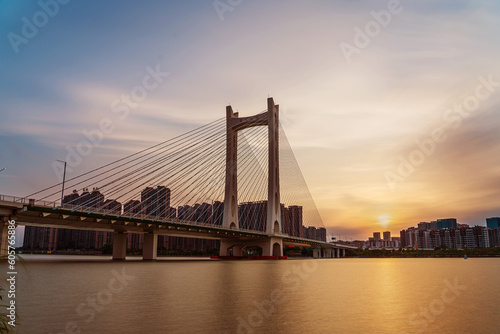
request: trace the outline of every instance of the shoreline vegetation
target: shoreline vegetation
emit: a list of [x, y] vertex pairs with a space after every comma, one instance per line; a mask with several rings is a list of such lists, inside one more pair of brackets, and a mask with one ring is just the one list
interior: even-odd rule
[[500, 247], [477, 248], [471, 249], [454, 249], [442, 247], [439, 247], [433, 250], [421, 249], [370, 249], [372, 250], [360, 248], [353, 250], [349, 250], [349, 257], [370, 258], [422, 258], [431, 257], [435, 258], [448, 257], [485, 257], [500, 257]]

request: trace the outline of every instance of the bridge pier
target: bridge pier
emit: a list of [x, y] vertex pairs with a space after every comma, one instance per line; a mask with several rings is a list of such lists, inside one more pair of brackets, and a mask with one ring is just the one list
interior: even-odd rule
[[326, 258], [332, 258], [332, 249], [328, 248], [325, 248], [323, 251], [325, 259]]
[[118, 232], [114, 232], [113, 239], [113, 260], [125, 260], [126, 256], [127, 236], [127, 234], [122, 231]]
[[221, 242], [219, 255], [222, 256], [242, 256], [242, 251], [244, 247], [249, 245], [246, 245], [240, 241], [231, 239], [222, 239]]
[[[242, 256], [242, 251], [244, 247], [249, 246], [257, 246], [262, 248], [262, 256], [283, 256], [283, 243], [282, 238], [276, 237], [271, 237], [266, 239], [260, 240], [250, 241], [242, 241], [235, 239], [222, 239], [221, 242], [219, 256]], [[232, 255], [231, 252], [231, 248], [232, 250]]]
[[224, 240], [224, 239], [220, 241], [220, 247], [219, 256], [229, 256], [230, 254], [230, 250], [229, 250], [233, 245], [234, 243], [229, 240]]
[[154, 232], [144, 233], [143, 252], [143, 260], [156, 260], [157, 258], [158, 236], [158, 234]]
[[321, 256], [321, 249], [319, 248], [314, 248], [313, 251], [313, 258], [317, 259], [318, 258]]
[[345, 257], [345, 251], [347, 250], [343, 249], [342, 250], [342, 257]]
[[233, 249], [233, 256], [242, 256], [242, 251], [244, 246], [238, 245], [234, 245], [232, 249]]
[[283, 256], [283, 243], [281, 238], [279, 238], [271, 237], [270, 239], [265, 241], [263, 245], [261, 246], [263, 251], [262, 255], [265, 256]]

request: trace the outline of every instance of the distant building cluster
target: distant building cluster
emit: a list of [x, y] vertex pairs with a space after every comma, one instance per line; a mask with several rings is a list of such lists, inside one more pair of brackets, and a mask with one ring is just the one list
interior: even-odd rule
[[411, 227], [400, 232], [401, 243], [401, 247], [420, 249], [434, 249], [437, 247], [443, 247], [455, 249], [493, 247], [500, 247], [500, 227], [499, 229], [500, 217], [486, 218], [487, 226], [477, 226], [471, 227], [466, 224], [458, 224], [456, 219], [452, 218], [444, 219], [439, 219], [436, 221], [419, 223], [417, 227]]
[[[123, 215], [129, 217], [141, 214], [151, 219], [166, 218], [182, 221], [192, 221], [206, 223], [212, 225], [222, 225], [224, 207], [224, 203], [219, 201], [214, 202], [180, 206], [176, 208], [170, 206], [171, 200], [171, 194], [170, 189], [164, 186], [157, 186], [156, 188], [148, 187], [142, 190], [140, 200], [129, 200], [124, 204], [112, 199], [107, 199], [96, 187], [89, 191], [86, 187], [80, 195], [76, 190], [69, 195], [64, 196], [63, 201], [64, 206], [91, 208], [113, 215]], [[113, 244], [113, 232], [108, 232], [26, 226], [24, 238], [24, 248], [34, 250], [79, 249], [100, 249], [106, 244]], [[291, 236], [307, 238], [315, 240], [326, 241], [326, 228], [303, 227], [303, 220], [302, 207], [293, 205], [288, 207], [281, 204], [282, 232]], [[238, 210], [240, 227], [264, 232], [267, 215], [267, 201], [240, 203]], [[187, 249], [202, 250], [219, 247], [219, 241], [193, 238], [162, 236], [158, 235], [158, 248], [175, 249]], [[141, 233], [129, 233], [127, 239], [127, 249], [142, 250], [144, 237]]]
[[364, 245], [356, 241], [356, 246], [360, 247], [375, 248], [400, 248], [400, 237], [391, 237], [391, 231], [384, 231], [382, 239], [380, 232], [373, 232], [373, 237], [368, 238], [368, 241], [364, 242]]
[[324, 228], [317, 228], [313, 226], [309, 227], [303, 227], [303, 237], [307, 239], [322, 241], [326, 242], [326, 229]]

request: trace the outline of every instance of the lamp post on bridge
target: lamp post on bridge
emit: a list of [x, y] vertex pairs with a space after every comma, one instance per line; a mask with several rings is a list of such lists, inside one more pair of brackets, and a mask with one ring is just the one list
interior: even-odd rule
[[65, 161], [60, 160], [56, 160], [56, 161], [64, 163], [64, 167], [63, 180], [62, 184], [61, 199], [61, 207], [63, 206], [64, 190], [65, 182], [65, 178], [67, 162]]

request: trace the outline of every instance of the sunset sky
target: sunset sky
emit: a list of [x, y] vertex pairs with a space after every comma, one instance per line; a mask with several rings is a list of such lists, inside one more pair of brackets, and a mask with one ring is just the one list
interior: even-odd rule
[[[227, 0], [215, 1], [72, 1], [54, 6], [55, 1], [45, 0], [50, 15], [38, 14], [43, 8], [34, 2], [0, 1], [0, 116], [0, 170], [0, 194], [23, 196], [59, 181], [51, 163], [56, 159], [65, 160], [68, 146], [74, 148], [85, 137], [83, 132], [98, 129], [102, 118], [111, 118], [114, 128], [68, 176], [74, 176], [225, 116], [225, 107], [229, 104], [243, 116], [264, 111], [268, 95], [281, 107], [281, 121], [329, 233], [364, 240], [373, 232], [388, 230], [399, 237], [399, 231], [423, 221], [454, 217], [461, 223], [485, 225], [485, 217], [500, 216], [500, 3], [496, 1], [367, 1]], [[129, 107], [128, 117], [112, 110], [126, 104], [120, 101], [122, 94], [129, 94], [154, 69], [164, 73], [142, 101]]]

